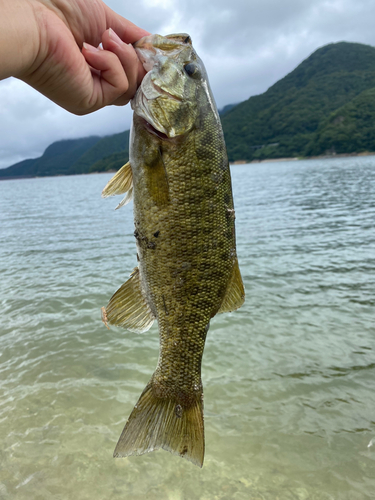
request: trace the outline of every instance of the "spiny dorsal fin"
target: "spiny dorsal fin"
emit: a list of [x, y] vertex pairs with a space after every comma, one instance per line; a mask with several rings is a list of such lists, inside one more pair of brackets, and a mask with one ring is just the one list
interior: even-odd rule
[[152, 325], [155, 318], [142, 292], [138, 267], [136, 267], [129, 278], [115, 293], [110, 300], [106, 308], [102, 308], [102, 319], [107, 327], [107, 323], [114, 325], [120, 326], [133, 332], [140, 333], [147, 331]]
[[173, 399], [157, 397], [153, 390], [153, 378], [151, 380], [141, 395], [128, 420], [120, 437], [114, 452], [114, 458], [134, 455], [140, 455], [161, 448], [187, 459], [196, 465], [202, 468], [204, 457], [204, 448], [203, 395], [200, 391], [188, 406], [184, 406], [184, 402]]
[[239, 308], [243, 305], [245, 297], [245, 293], [241, 275], [239, 267], [237, 257], [236, 259], [224, 298], [220, 307], [218, 313], [230, 312], [235, 310]]
[[102, 192], [102, 197], [105, 198], [111, 196], [122, 194], [132, 190], [133, 184], [132, 172], [131, 167], [128, 161], [112, 178], [105, 187]]

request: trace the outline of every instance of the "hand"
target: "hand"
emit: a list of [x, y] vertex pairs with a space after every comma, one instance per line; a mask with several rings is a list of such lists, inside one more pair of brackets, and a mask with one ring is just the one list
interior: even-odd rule
[[[56, 103], [71, 112], [80, 115], [86, 114], [111, 104], [124, 105], [132, 98], [145, 73], [131, 44], [149, 33], [114, 12], [100, 0], [0, 0], [0, 10], [2, 14], [0, 22], [0, 79], [9, 76], [14, 76], [24, 81]], [[103, 48], [97, 48], [101, 42]]]

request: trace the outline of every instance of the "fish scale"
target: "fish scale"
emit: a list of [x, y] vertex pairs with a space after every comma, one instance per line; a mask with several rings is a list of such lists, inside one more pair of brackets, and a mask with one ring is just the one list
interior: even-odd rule
[[189, 35], [152, 35], [142, 39], [134, 46], [148, 73], [131, 104], [134, 112], [129, 161], [105, 187], [103, 197], [133, 191], [135, 234], [139, 264], [129, 279], [113, 296], [103, 312], [104, 322], [137, 331], [146, 331], [156, 318], [159, 327], [160, 351], [157, 367], [128, 420], [114, 452], [115, 456], [137, 455], [162, 447], [202, 467], [204, 455], [203, 392], [201, 377], [201, 364], [210, 319], [218, 313], [237, 309], [244, 302], [244, 291], [236, 254], [234, 213], [230, 173], [222, 129], [203, 65], [194, 50]]

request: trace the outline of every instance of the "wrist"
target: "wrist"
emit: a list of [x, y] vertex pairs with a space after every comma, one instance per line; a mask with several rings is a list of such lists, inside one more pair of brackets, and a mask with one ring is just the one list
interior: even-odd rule
[[1, 14], [0, 25], [0, 80], [11, 76], [20, 77], [29, 71], [37, 57], [39, 50], [39, 31], [32, 2], [25, 0], [0, 0], [0, 10]]

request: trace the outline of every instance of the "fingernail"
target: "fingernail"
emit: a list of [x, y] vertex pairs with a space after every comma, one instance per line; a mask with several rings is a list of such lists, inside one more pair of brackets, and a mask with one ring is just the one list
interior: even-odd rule
[[122, 46], [124, 43], [118, 35], [110, 28], [109, 29], [109, 36], [112, 41], [117, 44], [117, 45]]
[[89, 51], [92, 52], [99, 52], [99, 48], [97, 48], [85, 42], [83, 44], [83, 48], [84, 48]]

